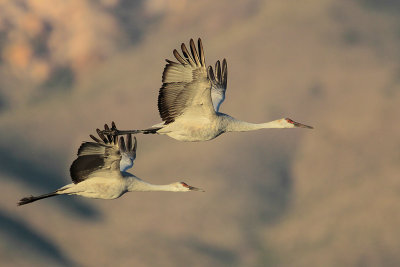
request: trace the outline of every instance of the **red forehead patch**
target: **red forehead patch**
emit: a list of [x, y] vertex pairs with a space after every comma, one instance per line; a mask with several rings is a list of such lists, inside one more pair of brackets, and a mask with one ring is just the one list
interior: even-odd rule
[[294, 124], [294, 121], [288, 118], [286, 118], [286, 121], [289, 123]]
[[187, 187], [189, 187], [189, 185], [185, 184], [187, 183], [181, 182], [182, 186]]

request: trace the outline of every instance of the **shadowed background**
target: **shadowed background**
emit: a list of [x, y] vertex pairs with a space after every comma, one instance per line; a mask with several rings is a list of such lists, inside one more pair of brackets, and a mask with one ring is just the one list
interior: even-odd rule
[[[0, 2], [0, 257], [6, 266], [110, 266], [360, 266], [399, 266], [400, 182], [398, 177], [400, 161], [400, 124], [398, 119], [400, 102], [400, 6], [397, 1], [359, 1], [311, 0], [296, 2], [287, 0], [215, 1], [162, 0], [136, 1], [121, 0], [81, 1], [18, 0]], [[207, 65], [226, 58], [228, 62], [228, 90], [221, 111], [243, 120], [261, 122], [287, 117], [315, 127], [312, 131], [303, 129], [273, 130], [227, 134], [209, 142], [183, 143], [164, 136], [138, 135], [138, 156], [132, 173], [152, 183], [166, 183], [181, 181], [205, 189], [206, 193], [130, 193], [114, 201], [95, 200], [64, 196], [45, 200], [21, 207], [15, 205], [25, 195], [47, 193], [70, 182], [69, 167], [81, 142], [88, 139], [88, 135], [113, 119], [121, 129], [142, 129], [160, 121], [156, 103], [166, 58], [173, 59], [172, 50], [196, 37], [202, 37]]]

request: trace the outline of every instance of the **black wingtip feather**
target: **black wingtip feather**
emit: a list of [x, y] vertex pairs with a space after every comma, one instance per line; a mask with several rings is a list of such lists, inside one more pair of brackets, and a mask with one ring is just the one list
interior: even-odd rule
[[210, 81], [211, 81], [214, 86], [216, 85], [216, 80], [213, 69], [210, 65], [207, 69], [208, 77]]
[[95, 142], [99, 143], [103, 142], [102, 141], [91, 134], [89, 135], [91, 139], [92, 138]]
[[119, 140], [119, 147], [122, 152], [126, 152], [127, 150], [124, 139], [124, 137], [121, 137]]
[[103, 142], [107, 144], [108, 140], [107, 139], [101, 131], [97, 128], [96, 131], [99, 136], [103, 141]]
[[[108, 143], [110, 143], [110, 145], [113, 141], [112, 136], [108, 134], [106, 136], [108, 140]], [[110, 129], [108, 125], [106, 124], [105, 123], [104, 128], [105, 130], [109, 131]]]
[[221, 68], [220, 61], [218, 60], [215, 65], [215, 69], [216, 75], [215, 77], [218, 83], [219, 82], [220, 84], [221, 80]]
[[202, 43], [201, 38], [198, 38], [198, 42], [199, 54], [201, 62], [201, 64], [204, 68], [206, 66], [205, 61], [205, 59], [203, 47]]
[[191, 65], [192, 65], [190, 61], [189, 51], [187, 49], [185, 44], [183, 43], [182, 42], [181, 47], [182, 53], [185, 58], [189, 63]]
[[228, 73], [227, 66], [227, 62], [225, 58], [224, 57], [222, 64], [222, 82], [224, 86], [225, 89], [227, 86], [227, 77]]
[[186, 65], [189, 63], [185, 61], [176, 49], [174, 49], [173, 52], [173, 54], [175, 57], [181, 64]]
[[187, 49], [185, 44], [183, 42], [181, 45], [181, 49], [183, 54], [185, 58], [189, 63], [192, 67], [194, 64], [192, 63], [194, 63], [190, 56], [190, 55]]
[[131, 134], [127, 134], [126, 136], [127, 142], [127, 150], [130, 151], [132, 150], [132, 136]]
[[196, 49], [195, 44], [193, 40], [194, 39], [190, 39], [190, 46], [191, 52], [197, 66], [201, 66], [200, 60]]
[[137, 140], [135, 136], [134, 137], [134, 144], [132, 148], [132, 149], [136, 154], [137, 146]]

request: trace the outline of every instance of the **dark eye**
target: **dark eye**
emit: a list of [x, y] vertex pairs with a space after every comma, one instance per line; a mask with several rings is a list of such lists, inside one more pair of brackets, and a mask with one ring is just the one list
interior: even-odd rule
[[292, 119], [286, 118], [286, 121], [289, 123], [293, 124], [295, 122], [291, 120]]

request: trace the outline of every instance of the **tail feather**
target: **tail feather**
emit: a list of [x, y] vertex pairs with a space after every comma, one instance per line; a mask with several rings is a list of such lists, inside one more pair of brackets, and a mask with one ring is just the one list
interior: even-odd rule
[[53, 192], [51, 193], [45, 194], [38, 196], [33, 196], [25, 197], [20, 200], [17, 205], [19, 206], [31, 203], [38, 200], [42, 199], [59, 195], [57, 192]]

